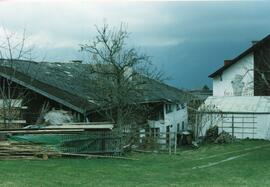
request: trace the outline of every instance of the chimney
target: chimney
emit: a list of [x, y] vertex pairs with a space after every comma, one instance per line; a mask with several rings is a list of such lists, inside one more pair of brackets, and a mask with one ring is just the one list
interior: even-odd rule
[[252, 45], [254, 45], [258, 43], [258, 41], [251, 41]]
[[230, 64], [231, 62], [231, 60], [224, 60], [224, 66], [226, 66]]

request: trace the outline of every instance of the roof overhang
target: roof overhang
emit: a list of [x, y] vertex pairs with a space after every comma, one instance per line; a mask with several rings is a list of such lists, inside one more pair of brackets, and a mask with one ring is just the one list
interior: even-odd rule
[[[85, 112], [85, 110], [61, 98], [57, 97], [51, 93], [47, 92], [43, 89], [43, 90], [35, 86], [24, 81], [20, 80], [14, 76], [12, 76], [12, 81], [24, 87], [48, 98], [62, 104], [67, 107], [76, 111], [82, 114], [86, 113]], [[4, 73], [0, 71], [0, 76], [4, 77], [5, 78], [10, 80], [11, 78], [11, 76]], [[40, 83], [43, 84], [45, 83]], [[58, 88], [53, 88], [56, 89]]]

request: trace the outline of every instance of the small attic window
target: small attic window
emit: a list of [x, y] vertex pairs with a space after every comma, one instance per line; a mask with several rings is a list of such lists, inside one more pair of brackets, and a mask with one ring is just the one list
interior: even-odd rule
[[219, 76], [220, 81], [222, 81], [222, 75]]
[[172, 105], [170, 104], [166, 104], [166, 113], [169, 113], [173, 111]]

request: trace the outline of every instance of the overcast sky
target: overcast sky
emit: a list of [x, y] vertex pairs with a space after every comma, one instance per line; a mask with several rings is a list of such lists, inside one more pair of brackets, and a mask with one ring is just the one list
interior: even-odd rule
[[[94, 25], [101, 25], [104, 21], [113, 26], [118, 26], [122, 22], [127, 23], [128, 32], [131, 32], [130, 43], [138, 48], [142, 51], [146, 51], [152, 57], [153, 63], [164, 71], [171, 79], [169, 83], [180, 88], [197, 88], [201, 87], [205, 84], [211, 85], [211, 81], [207, 76], [223, 64], [223, 60], [233, 58], [251, 45], [251, 41], [261, 39], [270, 33], [270, 3], [262, 1], [218, 2], [132, 2], [117, 1], [119, 2], [105, 1], [100, 2], [94, 1], [59, 1], [55, 2], [51, 1], [30, 1], [0, 0], [0, 26], [11, 32], [22, 33], [25, 28], [27, 35], [31, 40], [31, 44], [35, 45], [36, 54], [39, 58], [46, 56], [46, 61], [69, 61], [75, 59], [83, 59], [84, 57], [79, 51], [79, 44], [83, 44], [91, 40], [96, 33]], [[4, 33], [0, 31], [0, 37]]]

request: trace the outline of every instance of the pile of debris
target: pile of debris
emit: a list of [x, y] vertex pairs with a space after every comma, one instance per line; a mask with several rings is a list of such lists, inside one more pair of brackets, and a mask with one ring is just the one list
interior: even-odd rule
[[232, 143], [234, 139], [234, 138], [230, 133], [223, 131], [220, 133], [218, 133], [218, 126], [214, 126], [210, 128], [209, 128], [206, 133], [205, 140], [208, 143], [219, 143], [217, 144]]
[[4, 160], [23, 159], [42, 159], [46, 160], [50, 157], [60, 157], [60, 154], [56, 151], [53, 150], [53, 148], [47, 147], [41, 146], [43, 145], [29, 143], [12, 141], [0, 141], [0, 160]]
[[216, 137], [215, 143], [221, 144], [228, 143], [232, 143], [234, 139], [234, 138], [230, 133], [223, 131], [222, 131], [217, 138]]
[[205, 141], [209, 143], [211, 143], [215, 142], [215, 141], [218, 137], [218, 126], [214, 126], [210, 128], [206, 131]]

